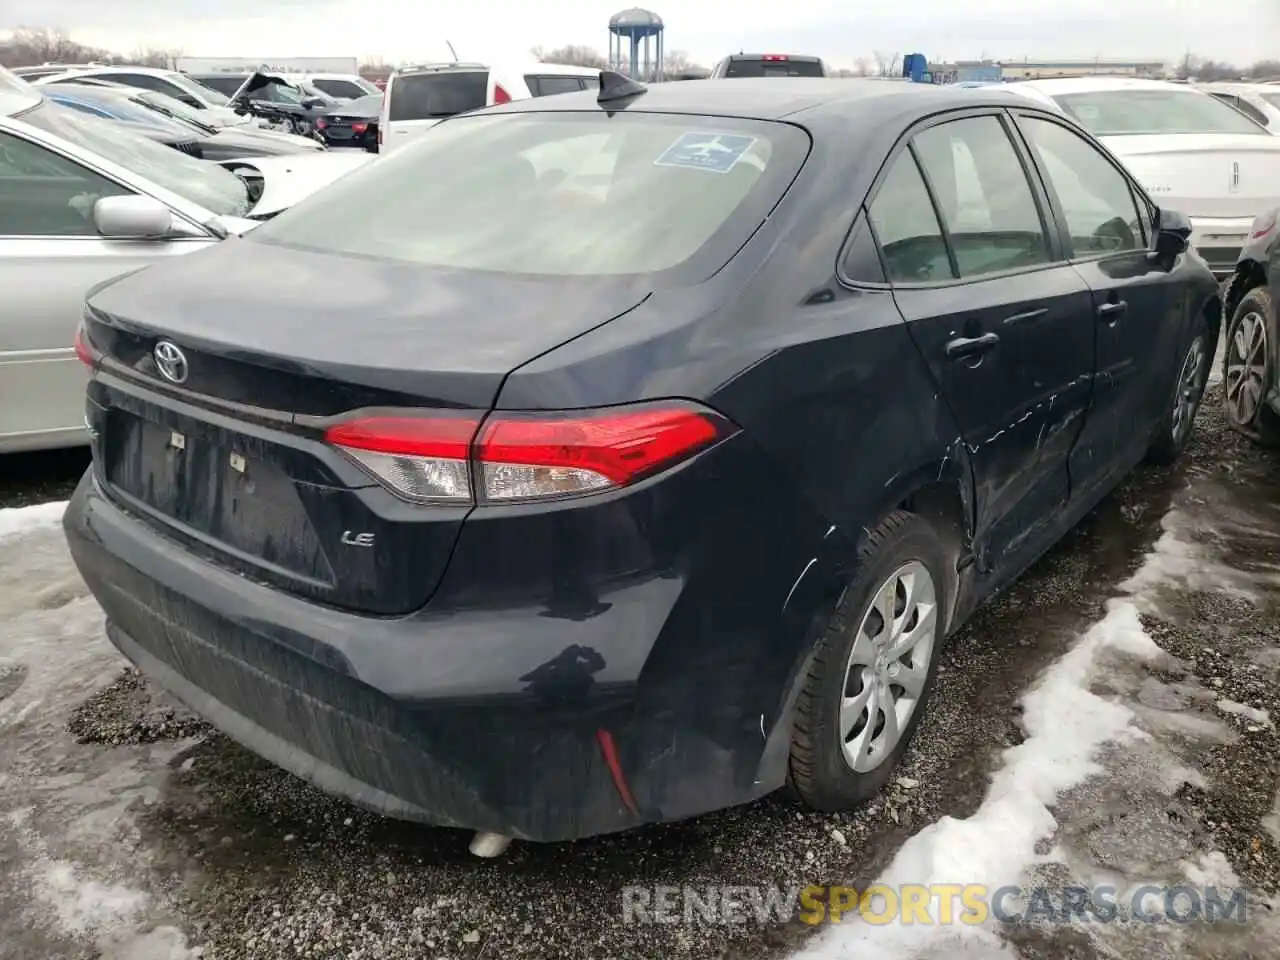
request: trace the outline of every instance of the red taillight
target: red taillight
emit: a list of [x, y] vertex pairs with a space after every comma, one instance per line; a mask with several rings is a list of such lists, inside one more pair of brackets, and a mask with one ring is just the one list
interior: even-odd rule
[[95, 365], [97, 357], [96, 352], [89, 343], [82, 327], [76, 330], [73, 341], [73, 346], [75, 354], [80, 361], [91, 368]]
[[770, 62], [777, 62], [786, 61], [789, 59], [789, 55], [770, 54], [762, 55], [762, 60]]
[[1275, 229], [1279, 214], [1275, 210], [1264, 218], [1260, 218], [1255, 221], [1252, 239], [1259, 239], [1265, 237]]
[[336, 425], [326, 432], [326, 441], [342, 449], [393, 492], [411, 501], [429, 503], [516, 502], [587, 494], [625, 486], [677, 464], [729, 434], [733, 428], [722, 416], [692, 404], [681, 402], [563, 414], [493, 413], [481, 423], [478, 417], [444, 415], [367, 417]]
[[512, 98], [502, 85], [495, 83], [494, 90], [494, 105], [503, 104], [511, 102]]
[[368, 124], [363, 122], [352, 123], [352, 129], [354, 133], [359, 134], [365, 133], [368, 128]]
[[327, 127], [327, 121], [323, 118], [317, 118], [315, 122], [317, 129], [323, 129]]

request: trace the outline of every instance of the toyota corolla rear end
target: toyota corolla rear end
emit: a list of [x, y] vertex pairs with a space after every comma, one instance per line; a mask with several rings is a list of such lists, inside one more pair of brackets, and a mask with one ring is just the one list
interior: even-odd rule
[[785, 766], [785, 736], [776, 730], [797, 647], [813, 629], [795, 582], [828, 527], [733, 422], [682, 388], [679, 365], [652, 371], [669, 389], [602, 407], [567, 378], [559, 409], [510, 409], [502, 389], [512, 371], [606, 325], [640, 324], [653, 290], [722, 308], [705, 283], [748, 240], [803, 164], [808, 139], [799, 129], [758, 122], [586, 112], [463, 117], [239, 240], [102, 288], [90, 297], [76, 350], [92, 370], [87, 409], [95, 459], [65, 517], [73, 558], [107, 614], [109, 638], [151, 678], [249, 748], [327, 790], [389, 815], [537, 840], [570, 839], [740, 803], [778, 786]]

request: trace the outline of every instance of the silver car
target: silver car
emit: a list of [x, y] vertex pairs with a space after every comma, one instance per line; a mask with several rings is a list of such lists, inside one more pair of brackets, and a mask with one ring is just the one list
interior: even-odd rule
[[71, 346], [87, 291], [98, 283], [163, 259], [202, 250], [230, 235], [239, 234], [371, 158], [326, 152], [210, 163], [136, 135], [123, 126], [58, 107], [25, 82], [0, 68], [0, 291], [0, 453], [78, 445], [85, 442], [83, 404], [85, 373]]

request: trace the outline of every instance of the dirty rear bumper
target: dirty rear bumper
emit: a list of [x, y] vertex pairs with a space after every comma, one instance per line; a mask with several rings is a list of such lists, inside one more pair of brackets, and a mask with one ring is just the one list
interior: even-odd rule
[[[749, 801], [778, 787], [785, 778], [789, 705], [806, 650], [834, 600], [835, 586], [812, 553], [824, 523], [762, 503], [760, 522], [781, 525], [747, 541], [724, 538], [726, 555], [705, 558], [717, 568], [713, 577], [641, 570], [629, 581], [596, 586], [596, 609], [578, 616], [548, 613], [544, 604], [498, 611], [450, 602], [448, 581], [425, 611], [403, 619], [366, 617], [317, 605], [239, 576], [188, 551], [117, 504], [101, 489], [91, 469], [74, 495], [63, 522], [73, 558], [107, 615], [109, 638], [145, 674], [239, 743], [319, 787], [384, 815], [544, 841], [568, 840], [697, 814]], [[708, 623], [706, 603], [719, 606], [720, 622]], [[454, 561], [467, 569], [465, 534]], [[691, 603], [688, 593], [726, 591]], [[482, 531], [473, 537], [477, 551], [488, 554]], [[740, 526], [744, 519], [737, 510], [723, 520]]]

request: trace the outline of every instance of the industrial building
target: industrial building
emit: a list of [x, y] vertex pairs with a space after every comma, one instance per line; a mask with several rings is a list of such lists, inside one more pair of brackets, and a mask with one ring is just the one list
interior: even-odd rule
[[1162, 78], [1166, 71], [1166, 63], [1156, 60], [1124, 60], [1104, 58], [1044, 61], [1027, 59], [1019, 60], [1001, 60], [999, 64], [1002, 80], [1030, 80], [1057, 77], [1100, 75], [1151, 78]]

